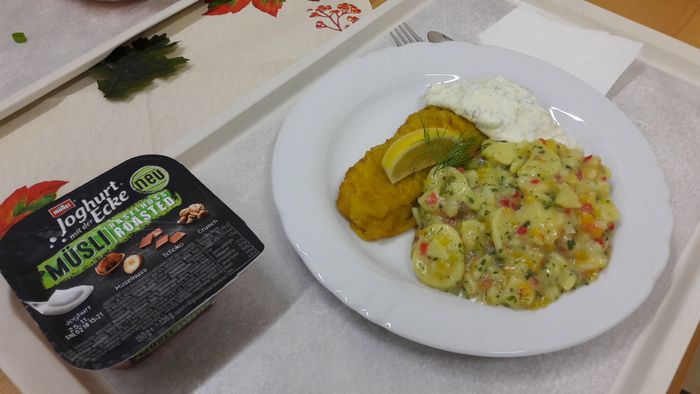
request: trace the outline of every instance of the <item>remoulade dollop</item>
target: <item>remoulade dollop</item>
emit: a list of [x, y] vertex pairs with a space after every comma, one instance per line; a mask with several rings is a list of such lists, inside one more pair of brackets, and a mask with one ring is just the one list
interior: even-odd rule
[[577, 147], [576, 141], [567, 135], [554, 121], [550, 115], [542, 106], [534, 95], [528, 90], [499, 76], [495, 78], [482, 80], [459, 80], [455, 82], [431, 85], [426, 92], [425, 99], [426, 105], [432, 105], [448, 109], [473, 122], [482, 133], [495, 140], [512, 142], [533, 141], [539, 138], [552, 139], [571, 148]]

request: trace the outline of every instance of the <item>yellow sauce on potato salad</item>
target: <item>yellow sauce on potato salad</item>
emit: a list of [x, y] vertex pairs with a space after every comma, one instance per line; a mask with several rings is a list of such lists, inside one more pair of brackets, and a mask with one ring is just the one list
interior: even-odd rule
[[501, 305], [516, 309], [534, 309], [542, 307], [558, 299], [563, 294], [595, 280], [608, 263], [611, 249], [611, 239], [619, 213], [610, 196], [610, 172], [597, 156], [585, 156], [580, 149], [570, 148], [553, 140], [540, 139], [533, 142], [502, 142], [489, 139], [482, 144], [481, 151], [465, 168], [435, 166], [425, 180], [425, 190], [413, 212], [419, 227], [412, 248], [412, 263], [418, 279], [426, 285], [493, 305]]

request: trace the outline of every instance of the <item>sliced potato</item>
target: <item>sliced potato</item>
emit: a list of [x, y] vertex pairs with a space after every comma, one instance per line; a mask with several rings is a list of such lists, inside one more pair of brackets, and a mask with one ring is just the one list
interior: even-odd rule
[[494, 161], [501, 164], [506, 165], [510, 165], [517, 157], [516, 148], [516, 144], [511, 142], [495, 142], [485, 147], [482, 151], [480, 155], [488, 160]]
[[446, 224], [434, 224], [417, 232], [417, 239], [413, 244], [412, 260], [415, 273], [421, 282], [431, 287], [444, 290], [453, 287], [463, 278], [465, 270], [465, 258], [459, 233], [453, 228]]
[[558, 184], [558, 191], [554, 202], [558, 205], [565, 208], [580, 208], [581, 204], [576, 194], [570, 186], [566, 183]]

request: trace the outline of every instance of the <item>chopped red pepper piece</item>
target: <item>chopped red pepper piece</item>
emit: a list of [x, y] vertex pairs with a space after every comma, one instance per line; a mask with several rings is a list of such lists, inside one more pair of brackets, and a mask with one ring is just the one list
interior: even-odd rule
[[578, 179], [578, 180], [582, 180], [583, 179], [583, 175], [581, 170], [578, 170], [576, 174], [576, 175]]
[[613, 231], [616, 227], [616, 226], [614, 222], [610, 222], [612, 223], [609, 223], [608, 228], [607, 226], [608, 230]]
[[464, 167], [461, 166], [456, 168], [460, 173], [464, 173], [465, 170]]
[[583, 203], [581, 207], [581, 211], [588, 213], [592, 213], [592, 211], [593, 209], [591, 204], [589, 203]]
[[588, 162], [590, 159], [591, 161], [592, 155], [589, 155], [584, 157], [584, 162]]
[[426, 201], [429, 205], [433, 205], [437, 203], [439, 201], [439, 197], [435, 192], [431, 192], [426, 199]]
[[521, 235], [525, 235], [527, 232], [527, 227], [525, 226], [520, 226], [517, 231], [518, 234]]
[[425, 255], [427, 254], [428, 246], [429, 246], [427, 242], [421, 242], [419, 245], [421, 255]]
[[508, 198], [504, 198], [500, 200], [500, 202], [501, 206], [506, 207], [510, 207], [511, 205], [511, 200]]
[[531, 182], [530, 180], [531, 184], [536, 184], [540, 183], [540, 179], [536, 178], [532, 179]]

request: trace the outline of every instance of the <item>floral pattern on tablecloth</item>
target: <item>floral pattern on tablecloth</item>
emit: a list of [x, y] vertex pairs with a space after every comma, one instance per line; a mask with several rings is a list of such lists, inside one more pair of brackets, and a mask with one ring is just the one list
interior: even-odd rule
[[[32, 184], [45, 179], [69, 179], [75, 186], [87, 182], [100, 173], [134, 156], [146, 153], [163, 153], [235, 104], [264, 88], [307, 56], [312, 55], [344, 30], [360, 27], [357, 18], [369, 20], [374, 4], [369, 0], [275, 0], [201, 0], [198, 6], [184, 11], [187, 21], [178, 32], [172, 32], [171, 39], [181, 43], [183, 55], [192, 60], [189, 67], [175, 78], [158, 80], [154, 87], [118, 105], [102, 99], [91, 74], [80, 75], [80, 83], [73, 83], [50, 94], [9, 121], [0, 124], [3, 142], [0, 146], [0, 167], [13, 169], [0, 176], [0, 202], [21, 185]], [[326, 17], [309, 17], [321, 5], [337, 10], [339, 28]], [[31, 161], [32, 165], [16, 166], [21, 159]], [[16, 216], [5, 216], [7, 224], [15, 222]], [[323, 22], [329, 28], [316, 28], [317, 22]], [[276, 6], [268, 13], [261, 10], [270, 5]], [[208, 13], [221, 17], [201, 16]], [[81, 155], [72, 155], [79, 148]]]
[[27, 216], [51, 202], [55, 200], [59, 188], [67, 183], [67, 181], [53, 180], [55, 181], [46, 181], [37, 183], [30, 187], [23, 186], [16, 190], [5, 199], [0, 205], [0, 238], [2, 238], [7, 232], [12, 227]]
[[309, 18], [313, 18], [317, 19], [315, 26], [318, 29], [327, 29], [334, 30], [339, 32], [343, 30], [359, 20], [357, 14], [361, 14], [362, 10], [353, 4], [344, 2], [339, 4], [335, 7], [325, 4], [318, 5], [315, 9], [307, 9], [307, 12], [310, 12]]
[[205, 15], [221, 15], [231, 13], [238, 13], [252, 2], [253, 6], [259, 10], [272, 16], [277, 18], [277, 15], [286, 0], [203, 0], [207, 5], [208, 9]]

